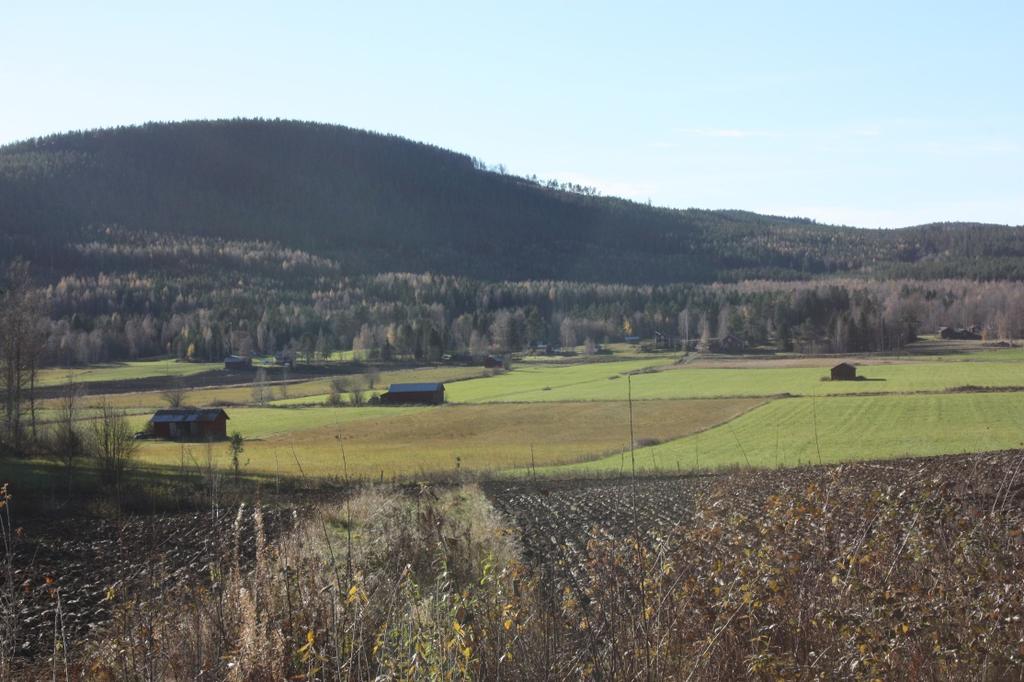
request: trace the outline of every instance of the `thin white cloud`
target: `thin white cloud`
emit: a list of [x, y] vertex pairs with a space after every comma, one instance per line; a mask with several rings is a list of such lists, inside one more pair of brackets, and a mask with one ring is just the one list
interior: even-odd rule
[[731, 138], [735, 139], [759, 137], [781, 137], [782, 133], [774, 131], [753, 130], [726, 128], [683, 128], [676, 131], [683, 134], [703, 137], [722, 138]]
[[849, 134], [855, 137], [877, 137], [881, 135], [881, 129], [876, 126], [867, 126], [865, 127], [859, 128], [852, 130]]
[[672, 131], [676, 134], [697, 137], [731, 139], [769, 138], [812, 139], [831, 139], [875, 137], [882, 135], [881, 127], [873, 124], [869, 124], [856, 127], [830, 130], [793, 130], [789, 131], [760, 129], [701, 127], [677, 128]]
[[1020, 150], [1020, 144], [1013, 140], [999, 139], [989, 140], [949, 141], [930, 141], [921, 146], [922, 151], [939, 156], [977, 156], [1017, 154]]

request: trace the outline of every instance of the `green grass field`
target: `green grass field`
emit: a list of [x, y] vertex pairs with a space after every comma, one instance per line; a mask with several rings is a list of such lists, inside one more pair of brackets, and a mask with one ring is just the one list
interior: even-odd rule
[[[246, 407], [229, 409], [228, 434], [237, 431], [243, 434], [246, 439], [257, 440], [285, 436], [306, 430], [338, 426], [354, 420], [397, 416], [415, 408], [388, 407], [338, 408], [317, 407], [289, 409], [273, 408]], [[141, 430], [151, 416], [149, 412], [131, 418], [134, 427]], [[159, 441], [145, 441], [146, 449], [171, 445], [176, 449], [178, 444], [169, 444]]]
[[[840, 382], [822, 381], [828, 370], [821, 367], [735, 368], [669, 367], [656, 372], [634, 374], [632, 378], [632, 392], [634, 400], [754, 396], [791, 395], [820, 395], [862, 393], [898, 393], [945, 390], [968, 385], [988, 387], [1024, 386], [1024, 363], [935, 361], [872, 365], [859, 368], [859, 374], [866, 377], [865, 381]], [[626, 397], [627, 390], [625, 373], [665, 363], [656, 361], [632, 361], [564, 367], [521, 367], [501, 377], [461, 382], [450, 387], [448, 395], [451, 402], [514, 402], [620, 400]]]
[[[746, 465], [769, 467], [819, 463], [819, 448], [822, 462], [888, 458], [906, 455], [935, 455], [1021, 447], [1024, 442], [1024, 393], [975, 393], [969, 394], [778, 399], [768, 403], [726, 424], [697, 435], [635, 451], [638, 469], [712, 469], [725, 466]], [[567, 467], [558, 467], [545, 472], [556, 474], [585, 471], [616, 471], [622, 467], [622, 458], [615, 456]], [[640, 403], [635, 410], [641, 414], [645, 405]], [[815, 443], [815, 422], [818, 436]]]
[[[703, 469], [734, 465], [785, 466], [819, 461], [823, 462], [1009, 448], [1024, 442], [1024, 392], [977, 393], [949, 392], [967, 386], [995, 389], [1024, 386], [1024, 349], [982, 350], [944, 355], [941, 343], [929, 356], [863, 358], [858, 372], [868, 380], [851, 382], [822, 381], [835, 357], [706, 357], [688, 365], [674, 365], [679, 355], [632, 356], [622, 347], [612, 356], [573, 358], [573, 362], [516, 361], [511, 371], [495, 374], [480, 367], [430, 367], [385, 371], [378, 378], [378, 392], [394, 381], [445, 381], [450, 405], [440, 408], [323, 408], [330, 378], [308, 379], [282, 388], [276, 385], [272, 407], [253, 407], [250, 384], [192, 390], [186, 400], [194, 405], [230, 404], [228, 432], [239, 431], [246, 439], [249, 472], [334, 476], [340, 474], [340, 449], [344, 444], [351, 476], [408, 475], [455, 469], [521, 472], [533, 462], [551, 473], [610, 472], [631, 468], [621, 452], [628, 441], [627, 376], [631, 377], [637, 440], [655, 444], [636, 450], [639, 469], [693, 469]], [[78, 381], [101, 381], [200, 372], [220, 366], [161, 361], [128, 363], [78, 370]], [[83, 408], [105, 400], [128, 411], [134, 427], [141, 431], [153, 409], [164, 405], [159, 390], [143, 393], [86, 396]], [[149, 467], [180, 465], [185, 449], [195, 457], [205, 456], [206, 445], [143, 441], [139, 461]], [[227, 447], [221, 442], [210, 448], [218, 462], [227, 466]], [[56, 401], [45, 401], [40, 419], [52, 418]], [[66, 370], [47, 370], [49, 381], [60, 383]]]
[[[485, 377], [490, 371], [480, 367], [449, 366], [451, 367], [427, 367], [395, 371], [386, 371], [379, 374], [375, 383], [376, 389], [370, 393], [378, 394], [386, 390], [390, 383], [445, 382], [448, 389], [452, 383], [466, 379]], [[321, 405], [327, 400], [330, 387], [330, 379], [322, 379], [293, 385], [287, 387], [288, 397], [279, 397], [271, 402], [275, 405], [287, 406], [304, 405]], [[345, 377], [352, 382], [366, 381], [366, 375], [358, 374]], [[279, 387], [275, 389], [276, 395], [281, 396], [283, 390]]]
[[955, 356], [945, 356], [949, 359], [956, 359], [966, 361], [1018, 362], [1024, 360], [1024, 346], [1020, 347], [992, 349], [987, 349], [972, 353]]
[[85, 368], [48, 368], [40, 371], [38, 382], [40, 386], [59, 385], [67, 382], [70, 376], [76, 383], [84, 383], [106, 381], [119, 381], [160, 376], [186, 376], [213, 370], [223, 369], [223, 363], [190, 363], [171, 360], [153, 360], [95, 365]]
[[[492, 377], [464, 381], [448, 386], [446, 396], [449, 401], [459, 403], [504, 402], [531, 402], [541, 400], [586, 400], [575, 395], [577, 391], [596, 396], [593, 400], [626, 400], [625, 373], [639, 371], [672, 363], [675, 358], [662, 356], [647, 359], [600, 362], [566, 365], [554, 365], [546, 363], [522, 364], [514, 367], [512, 371]], [[549, 398], [545, 394], [556, 391], [573, 397]]]

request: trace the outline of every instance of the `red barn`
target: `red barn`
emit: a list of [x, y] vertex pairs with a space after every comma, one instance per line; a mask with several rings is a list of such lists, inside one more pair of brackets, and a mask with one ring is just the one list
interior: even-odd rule
[[431, 404], [436, 405], [443, 404], [445, 388], [443, 383], [408, 383], [406, 384], [391, 384], [388, 391], [380, 396], [381, 402], [385, 404]]
[[830, 371], [830, 378], [834, 381], [851, 381], [857, 379], [856, 368], [855, 366], [849, 363], [843, 362], [832, 367]]
[[227, 439], [226, 423], [229, 418], [224, 409], [214, 408], [203, 409], [195, 408], [183, 408], [179, 409], [159, 409], [149, 421], [154, 435], [159, 438], [181, 440], [194, 440], [201, 441]]

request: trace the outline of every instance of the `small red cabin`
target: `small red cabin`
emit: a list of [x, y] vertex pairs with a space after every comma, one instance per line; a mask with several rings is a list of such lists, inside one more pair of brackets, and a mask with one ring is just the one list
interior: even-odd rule
[[436, 405], [443, 404], [445, 388], [443, 383], [410, 383], [408, 384], [391, 384], [388, 391], [380, 396], [381, 402], [385, 404], [431, 404]]
[[843, 362], [832, 367], [830, 373], [831, 380], [836, 381], [851, 381], [857, 379], [856, 368], [853, 364]]
[[202, 441], [227, 439], [226, 423], [229, 418], [223, 409], [215, 408], [201, 409], [197, 408], [159, 409], [150, 420], [153, 435], [159, 438], [179, 440], [193, 440]]

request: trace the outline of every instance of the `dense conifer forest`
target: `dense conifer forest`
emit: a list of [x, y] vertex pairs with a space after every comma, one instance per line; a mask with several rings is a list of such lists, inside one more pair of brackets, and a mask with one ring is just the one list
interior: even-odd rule
[[981, 325], [990, 336], [1020, 336], [1024, 309], [1024, 227], [947, 223], [892, 230], [864, 230], [736, 211], [674, 210], [603, 196], [590, 188], [515, 176], [465, 155], [395, 137], [327, 125], [284, 121], [234, 120], [149, 125], [57, 135], [0, 147], [0, 261], [26, 260], [47, 315], [45, 363], [78, 363], [169, 354], [214, 360], [230, 352], [271, 352], [288, 348], [312, 358], [337, 350], [387, 348], [428, 360], [449, 352], [515, 351], [539, 342], [570, 344], [660, 333], [697, 338], [735, 333], [751, 344], [834, 352], [893, 348], [938, 325]]

